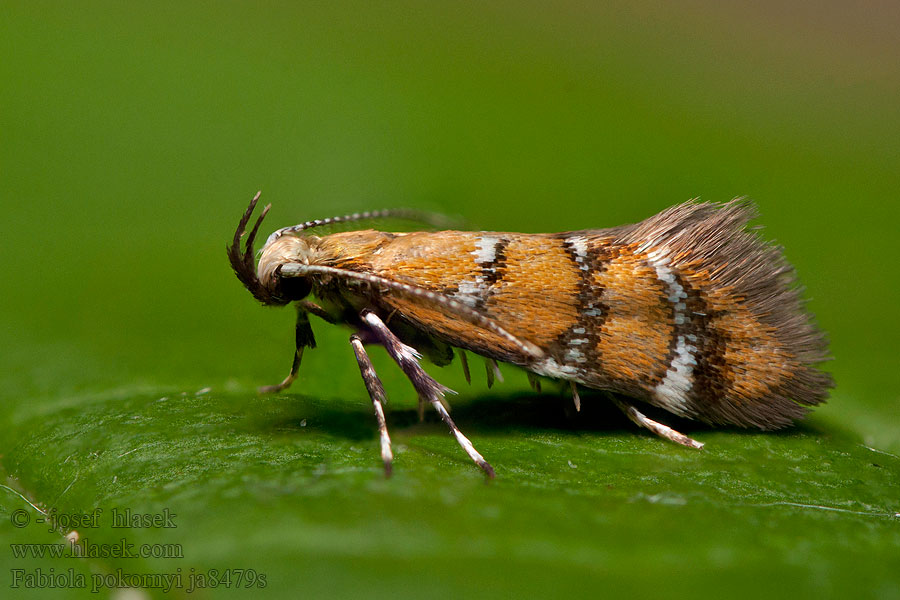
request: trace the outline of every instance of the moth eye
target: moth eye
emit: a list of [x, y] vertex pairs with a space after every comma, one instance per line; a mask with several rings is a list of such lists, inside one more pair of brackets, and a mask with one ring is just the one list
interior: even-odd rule
[[312, 285], [308, 278], [302, 277], [279, 277], [280, 285], [280, 294], [283, 299], [290, 301], [301, 300], [310, 294]]

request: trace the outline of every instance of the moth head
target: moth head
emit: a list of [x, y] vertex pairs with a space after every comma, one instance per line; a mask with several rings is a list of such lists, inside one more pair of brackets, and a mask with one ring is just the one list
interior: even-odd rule
[[262, 251], [258, 266], [255, 263], [253, 245], [260, 226], [271, 205], [267, 205], [262, 211], [255, 224], [247, 236], [243, 250], [241, 248], [241, 239], [246, 233], [247, 225], [258, 201], [261, 193], [257, 193], [243, 215], [235, 232], [232, 244], [227, 247], [227, 253], [232, 267], [237, 277], [256, 299], [267, 305], [284, 305], [307, 296], [311, 290], [311, 281], [305, 277], [281, 277], [280, 273], [282, 265], [292, 262], [307, 262], [310, 252], [308, 242], [301, 236], [285, 234], [281, 230], [270, 237]]
[[282, 276], [281, 271], [283, 266], [290, 263], [309, 264], [309, 259], [311, 252], [307, 238], [289, 233], [275, 232], [268, 240], [261, 252], [257, 268], [257, 277], [262, 286], [270, 290], [274, 297], [282, 299], [285, 303], [305, 298], [311, 291], [312, 285], [309, 277]]

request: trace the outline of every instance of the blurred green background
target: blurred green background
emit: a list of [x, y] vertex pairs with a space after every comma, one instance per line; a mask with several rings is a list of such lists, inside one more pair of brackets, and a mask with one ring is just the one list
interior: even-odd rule
[[[79, 532], [99, 542], [181, 543], [184, 558], [22, 558], [0, 546], [0, 588], [13, 584], [14, 570], [76, 573], [95, 574], [182, 572], [186, 589], [190, 571], [252, 569], [265, 574], [268, 597], [500, 597], [550, 595], [659, 596], [900, 597], [900, 391], [900, 295], [895, 259], [900, 189], [900, 11], [893, 3], [639, 2], [606, 5], [566, 2], [231, 3], [3, 2], [0, 7], [0, 196], [3, 205], [0, 403], [2, 540], [58, 544], [62, 538], [44, 526], [15, 527], [5, 515], [30, 507], [13, 490], [44, 509], [73, 514], [118, 507], [144, 513], [177, 512], [175, 529], [101, 527]], [[497, 469], [498, 479], [487, 486], [433, 415], [418, 425], [413, 391], [381, 352], [372, 352], [391, 399], [388, 420], [398, 451], [393, 479], [381, 476], [375, 422], [344, 330], [314, 323], [320, 347], [305, 357], [301, 378], [288, 394], [259, 398], [254, 389], [284, 376], [292, 349], [292, 311], [261, 309], [233, 277], [223, 252], [241, 212], [258, 188], [273, 206], [266, 229], [361, 209], [407, 205], [462, 216], [479, 228], [534, 232], [632, 223], [693, 196], [716, 202], [747, 194], [758, 203], [767, 235], [783, 245], [807, 289], [811, 309], [832, 340], [833, 398], [798, 427], [776, 435], [682, 426], [708, 446], [697, 454], [639, 432], [597, 396], [576, 416], [552, 386], [536, 396], [520, 371], [504, 367], [507, 382], [488, 391], [481, 377], [466, 387], [457, 365], [430, 372], [462, 393], [451, 400], [459, 424]], [[248, 597], [261, 591], [224, 584], [191, 597]], [[11, 597], [69, 597], [80, 590], [25, 588], [12, 588]]]

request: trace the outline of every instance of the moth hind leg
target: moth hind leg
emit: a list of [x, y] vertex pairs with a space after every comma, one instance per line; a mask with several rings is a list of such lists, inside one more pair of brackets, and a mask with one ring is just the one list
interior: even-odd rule
[[677, 431], [666, 425], [649, 418], [639, 411], [635, 406], [610, 394], [611, 399], [628, 418], [637, 425], [647, 429], [659, 436], [685, 446], [697, 449], [700, 449], [705, 445]]

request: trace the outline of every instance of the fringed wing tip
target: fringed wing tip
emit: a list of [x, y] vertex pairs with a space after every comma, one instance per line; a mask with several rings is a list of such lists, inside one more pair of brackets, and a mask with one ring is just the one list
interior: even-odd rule
[[[753, 397], [735, 388], [723, 397], [709, 399], [698, 404], [693, 411], [695, 417], [713, 423], [725, 423], [771, 429], [785, 427], [809, 412], [805, 407], [823, 403], [834, 384], [832, 376], [817, 367], [829, 358], [827, 338], [808, 311], [794, 269], [787, 261], [780, 246], [764, 239], [760, 233], [761, 228], [748, 225], [758, 214], [756, 206], [748, 198], [737, 198], [724, 204], [690, 201], [664, 211], [640, 223], [620, 230], [618, 243], [640, 245], [641, 249], [686, 275], [688, 281], [702, 281], [699, 292], [707, 299], [717, 297], [722, 299], [718, 308], [727, 312], [729, 302], [738, 310], [748, 311], [759, 327], [775, 340], [780, 353], [769, 358], [773, 361], [784, 361], [788, 367], [777, 364], [758, 369], [754, 373], [781, 373], [780, 381], [756, 381], [769, 390], [765, 397]], [[741, 372], [745, 365], [730, 364], [732, 374]], [[750, 360], [760, 361], [760, 353], [752, 354]], [[728, 335], [728, 327], [720, 325]], [[735, 335], [747, 334], [736, 330]]]

